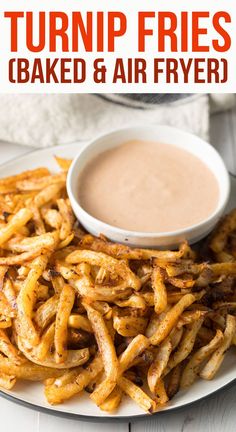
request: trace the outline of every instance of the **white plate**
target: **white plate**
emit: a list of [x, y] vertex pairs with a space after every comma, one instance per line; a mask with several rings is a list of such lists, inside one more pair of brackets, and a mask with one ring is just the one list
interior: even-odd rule
[[[103, 420], [129, 420], [135, 417], [141, 417], [145, 414], [139, 407], [128, 398], [125, 399], [116, 413], [109, 415], [97, 408], [95, 404], [91, 402], [87, 394], [79, 395], [61, 405], [51, 406], [46, 402], [43, 392], [43, 385], [39, 383], [22, 382], [18, 382], [13, 391], [1, 391], [0, 394], [22, 404], [26, 404], [31, 407], [40, 410], [45, 410], [49, 413], [58, 415], [69, 416], [75, 416], [79, 419], [89, 420], [93, 421], [98, 419]], [[163, 411], [170, 411], [187, 405], [206, 397], [233, 382], [236, 378], [235, 351], [233, 347], [227, 354], [218, 374], [212, 381], [199, 380], [186, 391], [180, 391], [170, 403], [166, 407]], [[5, 165], [0, 166], [0, 177], [16, 174], [24, 170], [35, 168], [41, 166], [45, 166], [55, 172], [58, 168], [52, 156], [56, 155], [73, 159], [82, 143], [76, 143], [65, 146], [60, 146], [34, 152], [22, 157], [16, 159]], [[236, 206], [235, 195], [233, 186], [230, 207]]]

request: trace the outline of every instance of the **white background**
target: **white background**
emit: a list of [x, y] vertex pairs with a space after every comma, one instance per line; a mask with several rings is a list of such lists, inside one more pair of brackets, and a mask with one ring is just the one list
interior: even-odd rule
[[[235, 0], [216, 1], [212, 0], [200, 0], [196, 1], [184, 0], [166, 0], [162, 2], [155, 0], [137, 0], [130, 2], [126, 0], [99, 0], [82, 0], [78, 1], [68, 0], [58, 0], [54, 3], [46, 0], [30, 0], [12, 0], [8, 2], [0, 0], [0, 92], [5, 93], [41, 93], [45, 92], [94, 93], [157, 93], [174, 92], [183, 93], [236, 92], [236, 30], [236, 13]], [[116, 53], [96, 53], [96, 43], [93, 53], [62, 53], [59, 44], [57, 53], [48, 53], [48, 44], [42, 53], [31, 53], [26, 49], [25, 38], [25, 22], [23, 18], [19, 22], [19, 34], [20, 40], [18, 53], [10, 53], [10, 18], [4, 18], [4, 12], [9, 10], [22, 11], [63, 11], [70, 15], [71, 11], [79, 11], [83, 12], [90, 11], [120, 11], [125, 13], [127, 17], [127, 31], [125, 35], [117, 39]], [[150, 19], [147, 25], [154, 29], [153, 37], [147, 37], [147, 48], [146, 53], [138, 53], [138, 11], [146, 11], [172, 11], [178, 14], [182, 11], [210, 11], [211, 18], [215, 11], [224, 10], [231, 14], [232, 22], [223, 26], [230, 32], [232, 43], [230, 50], [225, 53], [218, 53], [214, 51], [207, 53], [172, 53], [168, 52], [157, 54], [157, 19]], [[84, 84], [10, 84], [8, 78], [8, 60], [13, 57], [27, 57], [32, 62], [35, 57], [48, 58], [63, 57], [67, 58], [76, 57], [83, 57], [87, 63], [87, 78]], [[229, 78], [226, 84], [194, 84], [193, 73], [190, 77], [189, 84], [185, 84], [180, 80], [179, 84], [166, 84], [164, 74], [162, 82], [158, 84], [153, 84], [153, 57], [171, 57], [187, 59], [192, 56], [204, 58], [210, 57], [227, 59], [229, 64]], [[115, 58], [121, 56], [124, 60], [130, 57], [141, 57], [146, 58], [148, 65], [148, 84], [112, 84], [112, 80]], [[108, 69], [106, 84], [95, 84], [93, 80], [93, 60], [98, 57], [104, 58]], [[203, 35], [200, 40], [202, 44], [208, 44], [211, 39], [217, 36], [210, 19], [201, 19], [202, 26], [208, 25], [208, 35]], [[34, 36], [37, 43], [37, 20], [36, 18]], [[96, 39], [96, 19], [94, 25], [94, 43]], [[107, 35], [106, 20], [105, 18], [105, 41]], [[47, 40], [49, 35], [49, 26], [47, 25]], [[189, 31], [189, 39], [191, 39], [191, 25]]]

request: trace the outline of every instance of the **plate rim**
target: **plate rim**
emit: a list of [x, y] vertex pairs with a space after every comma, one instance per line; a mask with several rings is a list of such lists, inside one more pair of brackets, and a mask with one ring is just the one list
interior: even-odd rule
[[183, 410], [198, 403], [208, 399], [224, 390], [230, 389], [236, 382], [236, 377], [234, 379], [218, 389], [194, 401], [184, 404], [186, 405], [171, 408], [167, 410], [163, 409], [164, 410], [157, 411], [152, 414], [145, 413], [141, 414], [126, 416], [92, 416], [62, 411], [48, 407], [41, 406], [21, 399], [16, 396], [6, 393], [2, 390], [0, 390], [0, 396], [8, 400], [21, 406], [26, 407], [32, 410], [58, 417], [88, 422], [97, 422], [102, 423], [102, 422], [129, 423], [135, 421], [143, 420], [144, 418], [151, 419], [158, 415], [162, 415], [166, 414], [170, 412], [174, 412]]
[[[62, 411], [60, 409], [56, 409], [36, 404], [20, 398], [15, 395], [7, 393], [2, 389], [0, 389], [0, 396], [12, 402], [32, 410], [55, 416], [79, 421], [92, 422], [116, 422], [114, 423], [123, 422], [127, 422], [143, 420], [145, 418], [150, 419], [157, 415], [163, 415], [172, 412], [180, 411], [197, 403], [207, 399], [226, 389], [233, 387], [236, 382], [236, 376], [234, 379], [215, 390], [193, 401], [184, 404], [183, 406], [171, 407], [167, 410], [164, 409], [156, 412], [151, 415], [147, 413], [125, 416], [121, 415], [117, 416], [110, 415], [98, 416], [85, 415], [77, 413]], [[3, 168], [14, 165], [14, 162], [20, 161], [33, 155], [41, 154], [58, 150], [64, 150], [69, 147], [72, 147], [79, 144], [84, 147], [88, 141], [75, 141], [67, 144], [48, 147], [41, 149], [37, 149], [31, 148], [22, 155], [12, 158], [8, 161], [0, 164], [0, 170]]]

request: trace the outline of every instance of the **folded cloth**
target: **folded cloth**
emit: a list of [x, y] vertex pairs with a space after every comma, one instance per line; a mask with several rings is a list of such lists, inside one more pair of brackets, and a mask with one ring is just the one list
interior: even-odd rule
[[137, 125], [160, 124], [171, 125], [194, 133], [206, 139], [208, 138], [209, 124], [209, 109], [208, 96], [200, 94], [194, 95], [152, 95], [151, 100], [144, 94], [140, 101], [140, 95], [107, 95], [79, 94], [21, 94], [10, 95], [2, 94], [1, 98], [0, 111], [0, 139], [25, 145], [42, 148], [78, 141], [83, 143], [99, 135], [121, 127]]

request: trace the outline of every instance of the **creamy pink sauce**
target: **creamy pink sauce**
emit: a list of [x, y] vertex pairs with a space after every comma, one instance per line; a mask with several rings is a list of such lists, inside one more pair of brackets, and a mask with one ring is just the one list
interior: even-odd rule
[[96, 218], [111, 225], [127, 230], [147, 232], [166, 232], [188, 227], [202, 221], [212, 214], [217, 207], [219, 196], [218, 183], [214, 175], [201, 160], [189, 152], [172, 145], [155, 142], [137, 141], [130, 141], [112, 149], [101, 153], [85, 166], [79, 177], [78, 198], [81, 206], [90, 214]]

